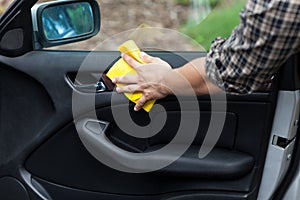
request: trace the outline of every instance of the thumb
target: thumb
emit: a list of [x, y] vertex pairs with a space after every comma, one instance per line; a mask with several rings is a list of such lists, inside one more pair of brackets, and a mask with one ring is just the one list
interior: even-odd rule
[[156, 61], [158, 59], [155, 57], [153, 57], [144, 52], [140, 52], [140, 55], [141, 59], [147, 63], [152, 63]]

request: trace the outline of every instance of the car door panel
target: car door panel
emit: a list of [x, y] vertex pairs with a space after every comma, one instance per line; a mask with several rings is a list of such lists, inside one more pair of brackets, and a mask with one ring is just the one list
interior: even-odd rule
[[[203, 168], [198, 170], [194, 168], [186, 162], [180, 162], [180, 160], [168, 169], [167, 168], [149, 175], [143, 175], [131, 174], [127, 177], [128, 173], [115, 172], [110, 172], [103, 169], [105, 167], [94, 159], [84, 150], [85, 154], [78, 152], [74, 152], [74, 149], [84, 149], [77, 134], [73, 124], [71, 130], [63, 131], [58, 134], [41, 149], [34, 153], [29, 159], [27, 163], [27, 168], [34, 174], [47, 180], [55, 181], [59, 183], [77, 188], [83, 188], [94, 191], [107, 191], [111, 193], [119, 193], [123, 191], [126, 194], [136, 194], [142, 192], [142, 194], [153, 194], [157, 193], [157, 188], [149, 187], [152, 185], [160, 185], [159, 193], [170, 192], [170, 185], [174, 184], [174, 191], [187, 189], [193, 187], [193, 189], [206, 189], [244, 191], [249, 191], [253, 176], [250, 171], [254, 172], [258, 166], [254, 167], [250, 164], [249, 176], [242, 176], [242, 180], [248, 180], [246, 185], [241, 179], [234, 180], [241, 177], [234, 176], [237, 172], [233, 170], [234, 166], [229, 167], [236, 173], [226, 176], [228, 172], [219, 173], [217, 168], [211, 170], [210, 174], [201, 173], [205, 166], [198, 163], [198, 166]], [[241, 152], [251, 149], [251, 139], [255, 141], [254, 145], [260, 146], [252, 136], [256, 134], [249, 131], [250, 136], [239, 141], [241, 146]], [[222, 143], [218, 143], [220, 153], [228, 152], [227, 156], [236, 151], [231, 148], [221, 147]], [[132, 145], [126, 144], [127, 138], [121, 138], [121, 142], [115, 142], [115, 144], [125, 149]], [[187, 153], [191, 155], [193, 150], [199, 150], [200, 145], [194, 144]], [[98, 177], [105, 177], [106, 174], [117, 174], [117, 175], [100, 181]], [[123, 182], [119, 180], [126, 180], [130, 179], [129, 188], [125, 187]], [[125, 134], [118, 131], [109, 132], [109, 134]], [[225, 165], [227, 161], [221, 158], [219, 162]], [[156, 144], [152, 143], [148, 149], [155, 148]], [[70, 145], [70, 151], [66, 151], [66, 144]], [[103, 116], [109, 116], [102, 109], [100, 113], [105, 113]], [[82, 171], [85, 165], [89, 169], [86, 171]], [[109, 120], [111, 117], [105, 118], [102, 117], [101, 120]], [[135, 140], [136, 143], [142, 144], [141, 140]], [[214, 181], [222, 180], [223, 185]], [[266, 127], [262, 126], [258, 133], [262, 131]], [[69, 157], [73, 150], [74, 158]], [[210, 162], [209, 164], [206, 168], [214, 166]], [[239, 160], [249, 158], [241, 156]], [[256, 120], [261, 113], [257, 113]], [[162, 140], [161, 144], [168, 143]], [[132, 151], [139, 147], [129, 149]], [[81, 179], [80, 184], [76, 179]], [[64, 152], [58, 152], [63, 148]], [[227, 184], [223, 183], [227, 178]], [[199, 186], [195, 188], [197, 181]], [[163, 190], [165, 186], [169, 190]], [[150, 176], [156, 177], [151, 180]], [[145, 181], [142, 186], [141, 180]], [[113, 184], [115, 187], [108, 187]], [[143, 143], [147, 146], [147, 141]], [[82, 148], [77, 148], [78, 144]], [[86, 160], [88, 158], [94, 162]], [[209, 161], [204, 160], [204, 164]], [[109, 183], [107, 188], [105, 183]], [[193, 184], [189, 185], [190, 180]], [[196, 172], [200, 173], [198, 177]], [[253, 110], [254, 114], [257, 110]], [[47, 166], [51, 166], [50, 170]], [[213, 160], [212, 163], [218, 160]], [[254, 157], [250, 156], [250, 159]]]
[[[152, 195], [152, 199], [173, 198], [191, 199], [187, 191], [194, 191], [195, 195], [203, 198], [220, 199], [254, 199], [257, 193], [273, 114], [275, 95], [271, 92], [257, 93], [241, 96], [227, 95], [227, 108], [225, 125], [215, 149], [209, 157], [200, 160], [196, 157], [204, 138], [211, 116], [211, 105], [209, 96], [198, 97], [198, 103], [201, 113], [197, 135], [193, 143], [184, 156], [169, 166], [156, 172], [137, 174], [120, 172], [110, 168], [96, 160], [85, 148], [81, 142], [74, 125], [72, 113], [72, 95], [73, 89], [67, 81], [67, 76], [74, 77], [82, 63], [87, 67], [82, 71], [92, 78], [103, 73], [119, 55], [117, 52], [94, 52], [91, 55], [85, 52], [35, 51], [16, 58], [1, 57], [1, 103], [15, 109], [1, 108], [1, 116], [11, 120], [10, 124], [2, 125], [4, 138], [3, 144], [14, 144], [9, 141], [19, 141], [14, 145], [19, 147], [19, 152], [14, 148], [7, 148], [2, 157], [0, 167], [16, 166], [15, 156], [19, 156], [18, 161], [22, 167], [25, 161], [25, 170], [32, 174], [32, 181], [41, 192], [45, 190], [52, 199], [71, 198], [77, 199], [88, 198], [144, 199], [148, 195]], [[112, 91], [106, 91], [95, 95], [95, 107], [82, 103], [80, 113], [82, 118], [95, 108], [99, 120], [107, 121], [111, 125], [105, 134], [115, 146], [130, 152], [143, 152], [152, 151], [166, 145], [174, 136], [179, 125], [181, 112], [194, 113], [190, 110], [181, 110], [176, 97], [170, 97], [156, 102], [167, 110], [167, 120], [163, 129], [155, 136], [143, 139], [130, 136], [122, 131], [116, 124], [112, 115], [111, 106]], [[180, 66], [188, 60], [205, 55], [194, 52], [180, 52], [176, 54], [168, 52], [150, 52], [153, 56], [158, 56], [167, 61], [174, 67]], [[132, 112], [133, 104], [129, 104], [132, 118], [138, 125], [145, 125], [150, 122], [148, 114], [144, 112]], [[128, 109], [128, 104], [123, 104], [125, 98], [119, 94], [120, 102], [116, 105]], [[15, 120], [15, 112], [19, 113], [20, 120]], [[83, 60], [89, 55], [93, 57], [87, 61]], [[15, 132], [15, 127], [19, 127], [20, 131]], [[90, 95], [81, 92], [81, 96]], [[191, 101], [188, 97], [184, 101]], [[19, 167], [14, 170], [20, 171]]]

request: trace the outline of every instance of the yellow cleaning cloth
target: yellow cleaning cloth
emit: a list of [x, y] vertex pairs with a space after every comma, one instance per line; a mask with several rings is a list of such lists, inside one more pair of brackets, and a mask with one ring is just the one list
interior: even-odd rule
[[[108, 78], [112, 79], [117, 76], [132, 75], [134, 75], [138, 73], [129, 65], [125, 62], [123, 58], [120, 58], [111, 68], [106, 75]], [[129, 55], [142, 64], [146, 64], [140, 57], [140, 50], [132, 39], [128, 41], [119, 46], [119, 51], [121, 52]], [[133, 93], [125, 93], [125, 96], [131, 101], [135, 103], [137, 103], [140, 98], [142, 97], [142, 93], [140, 92], [137, 92]], [[143, 107], [144, 111], [150, 112], [150, 111], [153, 106], [155, 102], [155, 100], [151, 100], [146, 103]], [[123, 84], [117, 84], [117, 86], [121, 86]]]

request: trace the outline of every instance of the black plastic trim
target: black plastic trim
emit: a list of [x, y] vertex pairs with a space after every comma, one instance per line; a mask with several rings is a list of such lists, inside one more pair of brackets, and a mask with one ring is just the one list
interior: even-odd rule
[[287, 61], [282, 67], [280, 75], [280, 90], [291, 91], [299, 90], [300, 88], [300, 53], [297, 54], [293, 56], [289, 59]]
[[166, 176], [170, 176], [177, 177], [175, 176], [186, 177], [192, 177], [202, 179], [216, 179], [230, 180], [240, 178], [245, 175], [251, 171], [254, 165], [254, 161], [253, 157], [245, 153], [229, 150], [222, 148], [214, 148], [205, 158], [201, 159], [198, 158], [199, 146], [193, 145], [195, 146], [190, 147], [188, 151], [181, 157], [176, 161], [170, 165], [157, 172], [160, 174]]
[[33, 50], [32, 35], [33, 35], [32, 24], [31, 14], [30, 10], [32, 5], [37, 1], [35, 0], [22, 0], [18, 1], [15, 1], [8, 9], [1, 18], [0, 27], [0, 41], [1, 41], [7, 32], [14, 29], [22, 29], [23, 31], [23, 39], [24, 37], [23, 43], [21, 48], [16, 49], [12, 49], [0, 48], [0, 54], [3, 55], [13, 57], [22, 55], [29, 51]]
[[5, 177], [0, 178], [0, 199], [7, 200], [21, 200], [19, 199], [25, 200], [29, 200], [29, 197], [27, 191], [24, 186], [20, 181], [15, 178], [7, 176]]
[[[251, 199], [252, 194], [248, 194], [236, 192], [230, 192], [226, 191], [222, 192], [218, 191], [186, 191], [170, 193], [166, 193], [155, 195], [122, 195], [106, 193], [96, 192], [86, 190], [82, 190], [65, 186], [60, 185], [41, 179], [37, 177], [33, 177], [33, 179], [44, 187], [50, 194], [53, 199], [65, 199], [80, 200], [84, 199], [95, 200], [117, 200], [115, 199], [122, 200], [193, 200], [197, 199], [214, 200], [232, 200]], [[124, 180], [125, 185], [127, 180]]]

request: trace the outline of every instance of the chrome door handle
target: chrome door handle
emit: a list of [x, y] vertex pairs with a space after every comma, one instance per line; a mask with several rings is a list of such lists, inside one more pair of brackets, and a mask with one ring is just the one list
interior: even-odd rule
[[97, 93], [102, 92], [106, 90], [106, 87], [103, 82], [99, 81], [95, 84], [73, 84], [74, 89], [75, 89], [81, 92], [88, 93], [95, 93], [95, 92]]
[[76, 81], [72, 81], [70, 77], [67, 75], [65, 79], [69, 86], [74, 90], [84, 93], [98, 93], [106, 91], [107, 89], [105, 85], [102, 80], [100, 80], [95, 83], [89, 83], [87, 84], [81, 83], [75, 80]]

